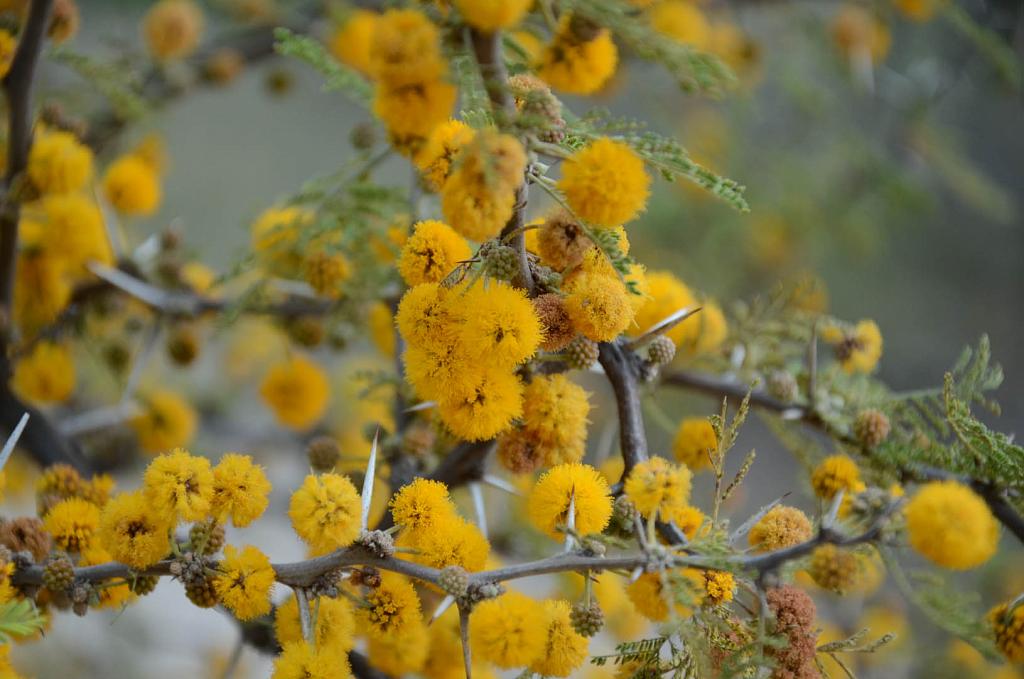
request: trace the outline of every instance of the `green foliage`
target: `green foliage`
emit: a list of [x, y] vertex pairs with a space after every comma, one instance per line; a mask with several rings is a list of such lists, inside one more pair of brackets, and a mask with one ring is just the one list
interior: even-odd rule
[[373, 92], [371, 85], [355, 71], [337, 61], [319, 41], [304, 35], [298, 35], [286, 28], [280, 27], [274, 31], [275, 42], [274, 49], [279, 54], [300, 59], [308, 64], [325, 76], [324, 91], [343, 91], [359, 103], [368, 105], [372, 98]]
[[619, 41], [643, 59], [653, 61], [665, 67], [682, 90], [689, 92], [720, 93], [734, 84], [735, 77], [728, 67], [715, 56], [698, 51], [674, 39], [654, 31], [629, 4], [620, 0], [569, 0], [562, 3], [565, 10], [574, 12], [600, 25], [610, 28]]
[[605, 666], [610, 661], [615, 665], [636, 663], [642, 666], [647, 666], [657, 663], [661, 649], [666, 643], [666, 637], [656, 637], [620, 643], [616, 646], [615, 653], [606, 655], [595, 656], [591, 657], [591, 663], [597, 666]]
[[15, 599], [0, 605], [0, 642], [9, 643], [12, 637], [26, 637], [42, 630], [46, 624], [46, 616], [37, 609], [32, 601], [25, 599]]
[[49, 50], [48, 55], [50, 59], [67, 67], [75, 72], [109, 100], [114, 112], [120, 120], [131, 121], [140, 118], [149, 112], [150, 108], [143, 96], [141, 82], [137, 74], [122, 60], [102, 61], [70, 49], [65, 46], [55, 46]]
[[749, 205], [743, 195], [745, 188], [735, 181], [717, 174], [693, 161], [677, 140], [646, 129], [644, 124], [630, 119], [612, 118], [606, 111], [595, 110], [578, 119], [568, 119], [567, 136], [563, 144], [573, 149], [580, 149], [593, 139], [604, 136], [609, 136], [630, 145], [645, 161], [648, 165], [657, 170], [669, 182], [681, 177], [693, 182], [741, 212], [749, 212]]

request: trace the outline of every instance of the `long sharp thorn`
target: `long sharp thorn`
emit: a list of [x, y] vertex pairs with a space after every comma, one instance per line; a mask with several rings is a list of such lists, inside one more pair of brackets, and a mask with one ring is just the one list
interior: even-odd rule
[[481, 479], [482, 482], [488, 485], [513, 495], [518, 496], [522, 496], [522, 493], [513, 485], [507, 481], [501, 478], [491, 474], [484, 474]]
[[447, 595], [437, 606], [430, 619], [430, 623], [432, 623], [441, 617], [455, 602], [455, 597], [451, 595]]
[[24, 430], [30, 417], [29, 413], [25, 412], [22, 416], [17, 424], [7, 439], [0, 453], [0, 470], [5, 466]]
[[575, 491], [573, 490], [570, 496], [570, 501], [567, 513], [567, 531], [564, 549], [565, 552], [570, 552], [573, 546], [576, 524], [575, 515], [576, 511], [575, 504]]
[[437, 401], [424, 401], [409, 407], [405, 409], [402, 413], [413, 413], [417, 412], [431, 409], [437, 406]]
[[459, 608], [460, 618], [460, 638], [463, 652], [463, 656], [466, 679], [471, 679], [472, 666], [471, 651], [468, 639], [469, 609], [461, 607]]
[[640, 578], [644, 571], [644, 568], [641, 566], [637, 566], [633, 571], [630, 576], [630, 581], [629, 579], [630, 584], [634, 583]]
[[474, 482], [469, 484], [469, 490], [472, 498], [477, 519], [478, 526], [484, 538], [488, 538], [488, 532], [486, 511], [481, 483]]
[[364, 477], [362, 491], [362, 502], [361, 529], [364, 533], [367, 530], [374, 485], [376, 461], [380, 428], [378, 427], [375, 433]]

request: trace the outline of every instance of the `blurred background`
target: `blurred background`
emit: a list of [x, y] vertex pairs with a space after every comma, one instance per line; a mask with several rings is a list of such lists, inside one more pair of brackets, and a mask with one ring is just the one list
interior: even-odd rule
[[[851, 5], [800, 0], [740, 1], [703, 3], [712, 24], [735, 30], [727, 55], [739, 76], [739, 87], [717, 99], [681, 93], [660, 68], [628, 61], [598, 101], [565, 100], [577, 113], [595, 105], [649, 122], [652, 129], [677, 136], [697, 160], [745, 185], [752, 211], [745, 215], [691, 188], [659, 180], [647, 213], [629, 228], [634, 255], [651, 269], [667, 269], [721, 301], [727, 312], [734, 300], [751, 299], [783, 281], [814, 275], [825, 285], [831, 313], [846, 319], [874, 318], [886, 341], [879, 375], [897, 391], [936, 386], [962, 349], [986, 332], [1008, 378], [997, 394], [1004, 413], [991, 424], [1008, 433], [1024, 426], [1024, 109], [1019, 66], [1024, 49], [1024, 8], [1013, 0], [960, 2], [925, 21], [914, 20], [887, 2]], [[174, 224], [190, 250], [221, 273], [245, 260], [251, 220], [311, 177], [335, 171], [353, 155], [348, 131], [369, 115], [340, 93], [322, 93], [320, 76], [299, 63], [272, 56], [250, 66], [226, 87], [198, 88], [143, 120], [124, 135], [122, 149], [154, 131], [165, 140], [170, 162], [161, 211], [132, 227], [139, 241]], [[28, 676], [131, 677], [215, 676], [238, 638], [230, 617], [190, 606], [176, 583], [164, 582], [153, 595], [123, 611], [58, 616], [45, 643], [18, 646], [12, 657]], [[275, 427], [258, 399], [254, 380], [223, 385], [213, 367], [225, 355], [211, 352], [186, 371], [170, 370], [159, 356], [144, 379], [173, 382], [190, 394], [203, 409], [204, 422], [193, 449], [214, 456], [235, 448], [256, 455], [276, 484], [270, 510], [262, 521], [229, 539], [257, 544], [275, 560], [301, 559], [304, 551], [284, 520], [288, 496], [306, 470], [302, 441]], [[945, 651], [980, 677], [1011, 671], [990, 666], [914, 617], [913, 630], [888, 652], [885, 668], [861, 661], [859, 677], [941, 676], [954, 668]], [[759, 451], [751, 479], [732, 508], [735, 523], [784, 492], [794, 492], [808, 511], [814, 507], [788, 456], [764, 427], [752, 420], [738, 446]], [[148, 3], [93, 0], [81, 2], [82, 28], [68, 50], [128, 57], [139, 54], [138, 23]], [[821, 594], [822, 619], [836, 639], [856, 632], [868, 614], [905, 626], [910, 606], [885, 585], [873, 596], [840, 600]], [[844, 44], [837, 21], [851, 7], [877, 11], [886, 49], [875, 35], [867, 55]], [[1019, 559], [993, 561], [965, 586], [1004, 596], [1021, 591], [1024, 569]], [[40, 91], [90, 106], [97, 93], [60, 63], [45, 64]], [[356, 367], [379, 364], [368, 344], [356, 343], [340, 358], [329, 359], [339, 382]], [[595, 395], [591, 443], [596, 448], [612, 410], [605, 385], [597, 378], [586, 384]], [[673, 418], [711, 414], [718, 404], [672, 394], [660, 407]], [[233, 3], [211, 3], [205, 41], [215, 40]], [[268, 676], [269, 660], [247, 650], [237, 676]], [[409, 184], [408, 165], [395, 159], [377, 175], [400, 186]], [[353, 409], [354, 389], [343, 386], [335, 391], [332, 410], [341, 419]], [[653, 450], [667, 450], [672, 432], [649, 420]], [[508, 497], [488, 490], [495, 515]], [[217, 331], [226, 347], [240, 340], [228, 329]], [[609, 652], [614, 644], [598, 639], [591, 652]]]

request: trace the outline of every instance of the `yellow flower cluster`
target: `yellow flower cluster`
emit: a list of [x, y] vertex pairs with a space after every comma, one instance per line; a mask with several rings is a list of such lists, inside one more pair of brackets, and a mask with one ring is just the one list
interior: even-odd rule
[[992, 627], [997, 647], [1011, 663], [1024, 663], [1024, 607], [1018, 602], [1014, 605], [1005, 602], [996, 606], [988, 613], [988, 619]]
[[218, 566], [219, 573], [213, 580], [213, 585], [220, 602], [233, 612], [239, 620], [250, 620], [269, 613], [271, 609], [270, 595], [275, 581], [275, 574], [268, 558], [258, 549], [248, 545], [240, 550], [230, 545], [224, 548], [224, 558]]
[[645, 274], [644, 279], [646, 299], [641, 299], [636, 314], [636, 332], [642, 333], [676, 312], [685, 309], [693, 309], [699, 306], [702, 310], [664, 333], [676, 344], [682, 355], [689, 356], [704, 355], [715, 351], [722, 345], [728, 333], [728, 326], [721, 308], [709, 299], [700, 300], [698, 295], [672, 273], [665, 271], [652, 271]]
[[300, 488], [292, 494], [288, 513], [294, 530], [307, 544], [314, 555], [320, 555], [351, 544], [360, 533], [361, 507], [360, 496], [348, 477], [334, 473], [308, 475]]
[[808, 540], [812, 537], [813, 529], [810, 521], [804, 512], [794, 507], [783, 505], [777, 505], [771, 509], [751, 528], [748, 539], [750, 545], [756, 552], [768, 552], [790, 547]]
[[861, 478], [860, 471], [856, 464], [848, 455], [836, 455], [825, 458], [814, 470], [811, 477], [811, 484], [816, 496], [830, 502], [839, 491], [845, 492], [844, 503], [848, 501], [851, 495], [861, 492], [865, 489], [865, 485]]
[[413, 549], [412, 560], [438, 569], [450, 566], [458, 566], [470, 572], [483, 570], [490, 552], [490, 545], [478, 528], [460, 516], [443, 483], [417, 477], [412, 483], [401, 488], [391, 499], [392, 516], [401, 530], [396, 544]]
[[685, 418], [680, 423], [673, 440], [673, 454], [676, 460], [696, 472], [711, 466], [711, 457], [717, 449], [718, 441], [711, 423], [707, 418]]
[[[655, 622], [665, 622], [672, 613], [679, 618], [687, 618], [693, 615], [695, 607], [703, 604], [706, 594], [707, 582], [703, 573], [697, 569], [687, 568], [679, 571], [666, 571], [645, 573], [627, 587], [627, 594], [637, 611], [646, 618]], [[724, 596], [724, 591], [716, 585], [712, 587], [718, 595]]]
[[155, 454], [190, 445], [196, 431], [198, 416], [186, 399], [179, 394], [170, 390], [158, 389], [139, 396], [141, 411], [130, 422], [142, 450], [151, 454]]
[[279, 423], [294, 430], [301, 431], [309, 429], [320, 420], [327, 408], [330, 396], [330, 387], [326, 376], [318, 364], [301, 354], [295, 354], [290, 358], [272, 366], [267, 372], [260, 386], [260, 393], [265, 403], [270, 407]]
[[154, 213], [159, 206], [161, 199], [161, 189], [158, 168], [146, 156], [135, 153], [129, 153], [115, 160], [107, 169], [103, 178], [103, 190], [108, 201], [120, 214], [127, 215], [147, 216]]
[[844, 328], [837, 325], [827, 325], [822, 330], [821, 337], [826, 342], [833, 345], [836, 357], [844, 371], [848, 373], [870, 373], [874, 371], [881, 357], [883, 340], [877, 324], [870, 320], [861, 320], [853, 328]]
[[143, 19], [142, 28], [143, 36], [150, 53], [155, 60], [163, 61], [181, 59], [190, 56], [197, 48], [204, 28], [204, 20], [202, 12], [198, 5], [191, 0], [160, 0], [151, 7]]
[[497, 236], [512, 216], [516, 200], [516, 190], [522, 183], [527, 161], [525, 151], [516, 137], [487, 130], [477, 133], [458, 155], [458, 160], [441, 188], [441, 209], [447, 221], [458, 233], [472, 240], [483, 241]]
[[510, 591], [497, 598], [486, 600], [475, 607], [469, 620], [469, 638], [472, 649], [486, 660], [503, 669], [527, 666], [540, 659], [545, 650], [547, 636], [545, 627], [546, 611], [542, 604], [518, 592]]
[[499, 442], [500, 449], [509, 451], [515, 449], [520, 451], [516, 454], [530, 459], [519, 462], [520, 466], [531, 470], [541, 466], [548, 467], [563, 463], [580, 462], [584, 456], [587, 431], [587, 418], [590, 408], [587, 393], [563, 374], [549, 375], [536, 375], [524, 389], [522, 426], [505, 434]]
[[585, 221], [597, 227], [608, 228], [619, 226], [637, 217], [645, 208], [650, 188], [650, 178], [645, 169], [643, 161], [626, 143], [603, 137], [592, 142], [565, 161], [558, 185], [575, 214]]
[[433, 128], [423, 145], [417, 152], [414, 160], [428, 187], [434, 191], [440, 191], [451, 174], [458, 160], [459, 152], [474, 140], [475, 131], [462, 121], [451, 119]]
[[552, 41], [543, 49], [537, 69], [537, 74], [553, 88], [572, 94], [586, 95], [595, 93], [603, 87], [614, 74], [618, 63], [618, 51], [608, 29], [594, 26], [585, 20], [566, 14], [561, 19]]
[[408, 286], [412, 287], [425, 283], [440, 283], [455, 267], [458, 263], [469, 259], [472, 253], [468, 243], [448, 225], [436, 220], [425, 220], [414, 225], [412, 235], [406, 240], [397, 264], [399, 273]]
[[612, 512], [612, 500], [607, 482], [599, 472], [590, 466], [577, 463], [569, 463], [556, 466], [541, 475], [527, 499], [527, 510], [532, 524], [551, 538], [560, 539], [560, 533], [569, 523], [569, 510], [572, 506], [576, 533], [583, 535], [601, 532], [609, 522]]
[[76, 377], [74, 360], [69, 345], [45, 341], [41, 341], [33, 347], [30, 353], [24, 357], [16, 364], [11, 384], [20, 397], [36, 403], [57, 403], [67, 400], [74, 391], [76, 384]]
[[653, 457], [648, 460], [636, 465], [630, 472], [624, 483], [624, 493], [633, 503], [642, 516], [646, 518], [657, 517], [669, 517], [680, 508], [688, 505], [691, 487], [692, 474], [686, 466], [673, 464], [660, 457]]
[[943, 481], [926, 484], [909, 501], [904, 511], [910, 545], [920, 554], [936, 564], [949, 569], [961, 570], [974, 568], [988, 561], [996, 553], [999, 537], [999, 525], [984, 500], [968, 487], [954, 481]]
[[542, 329], [533, 307], [523, 291], [499, 281], [488, 282], [448, 289], [433, 283], [424, 283], [407, 291], [400, 303], [396, 319], [398, 329], [408, 346], [403, 356], [407, 379], [421, 398], [437, 401], [440, 418], [455, 435], [467, 440], [480, 440], [492, 437], [507, 429], [522, 412], [522, 385], [513, 370], [536, 352], [542, 337]]

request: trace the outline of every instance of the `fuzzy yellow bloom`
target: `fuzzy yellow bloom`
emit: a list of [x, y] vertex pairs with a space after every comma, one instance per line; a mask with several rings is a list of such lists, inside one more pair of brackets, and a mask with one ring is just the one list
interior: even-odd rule
[[327, 378], [319, 365], [305, 356], [296, 354], [290, 358], [271, 367], [264, 378], [260, 388], [260, 393], [264, 401], [273, 411], [277, 421], [284, 426], [300, 431], [310, 428], [318, 422], [326, 410], [330, 396], [330, 389]]
[[441, 208], [447, 222], [461, 234], [467, 238], [481, 242], [497, 236], [513, 214], [515, 195], [511, 189], [493, 190], [484, 189], [472, 178], [459, 171], [454, 171], [444, 184], [441, 191]]
[[115, 160], [107, 169], [103, 178], [103, 188], [105, 197], [117, 211], [125, 215], [147, 216], [153, 214], [159, 206], [161, 199], [160, 179], [154, 167], [134, 154], [127, 154]]
[[461, 293], [453, 292], [436, 284], [428, 283], [411, 288], [403, 295], [398, 308], [395, 321], [402, 338], [413, 348], [439, 347], [454, 342], [457, 329], [462, 322]]
[[645, 169], [643, 160], [625, 143], [602, 137], [592, 142], [565, 161], [558, 187], [564, 194], [569, 205], [580, 218], [598, 227], [613, 228], [634, 219], [644, 210], [650, 190], [650, 178]]
[[177, 448], [170, 452], [157, 456], [148, 466], [144, 474], [144, 492], [152, 510], [172, 524], [178, 518], [187, 521], [200, 521], [208, 517], [211, 507], [214, 477], [209, 460], [203, 457], [194, 456], [184, 449]]
[[460, 330], [458, 339], [468, 356], [501, 367], [511, 368], [527, 360], [536, 352], [543, 338], [543, 329], [535, 310], [523, 289], [513, 287], [507, 283], [497, 280], [475, 285], [467, 291], [460, 303], [471, 310]]
[[180, 269], [179, 274], [180, 280], [198, 294], [210, 294], [217, 281], [217, 274], [203, 263], [194, 260], [184, 263]]
[[347, 476], [334, 473], [308, 475], [299, 489], [292, 495], [288, 513], [294, 530], [310, 547], [311, 551], [317, 555], [324, 554], [338, 548], [348, 546], [360, 533], [361, 505], [359, 494]]
[[694, 3], [683, 0], [666, 0], [654, 6], [650, 11], [650, 21], [652, 28], [656, 31], [699, 50], [705, 49], [708, 45], [711, 33], [710, 26], [702, 10], [697, 7]]
[[98, 533], [100, 545], [110, 553], [113, 559], [124, 563], [137, 570], [146, 568], [162, 559], [170, 550], [169, 534], [172, 526], [165, 517], [154, 512], [142, 492], [118, 494], [103, 507]]
[[728, 335], [728, 324], [721, 307], [711, 300], [706, 300], [702, 303], [700, 312], [695, 319], [698, 323], [699, 333], [691, 350], [695, 354], [699, 355], [711, 353], [719, 349]]
[[372, 11], [356, 9], [348, 16], [340, 27], [336, 28], [329, 41], [329, 47], [332, 54], [340, 61], [348, 66], [365, 75], [370, 72], [370, 51], [378, 14]]
[[597, 273], [582, 272], [572, 278], [566, 287], [565, 309], [577, 330], [586, 337], [596, 342], [613, 340], [633, 323], [634, 313], [627, 290], [621, 281], [616, 278]]
[[[482, 378], [482, 367], [478, 362], [472, 361], [459, 344], [422, 347], [410, 346], [403, 355], [406, 377], [417, 396], [426, 400], [435, 400], [439, 401], [450, 398], [475, 397], [477, 387]], [[501, 368], [493, 368], [492, 372], [502, 373]]]
[[[431, 623], [428, 628], [429, 638], [428, 656], [421, 673], [428, 679], [465, 679], [465, 673], [463, 661], [459, 617], [457, 609], [453, 606], [439, 618]], [[497, 679], [492, 667], [476, 655], [472, 659], [472, 676], [487, 679]]]
[[509, 28], [517, 25], [533, 3], [533, 0], [454, 0], [454, 4], [464, 19], [470, 26], [485, 32], [493, 32], [500, 29]]
[[226, 453], [213, 470], [213, 482], [212, 513], [221, 521], [226, 521], [229, 517], [235, 526], [244, 527], [261, 516], [268, 506], [271, 486], [262, 467], [254, 463], [250, 456], [236, 453]]
[[353, 676], [345, 650], [331, 646], [311, 645], [301, 641], [285, 644], [282, 651], [275, 660], [271, 679], [348, 679]]
[[500, 367], [486, 367], [470, 381], [450, 385], [450, 391], [439, 396], [438, 412], [445, 425], [457, 436], [469, 442], [491, 438], [508, 429], [515, 418], [521, 417], [522, 409], [522, 385], [517, 375]]
[[665, 521], [671, 521], [686, 535], [688, 539], [693, 539], [697, 534], [705, 525], [706, 515], [699, 509], [690, 505], [679, 505], [669, 509], [665, 517]]
[[575, 531], [582, 535], [601, 532], [607, 525], [612, 513], [612, 501], [609, 487], [603, 476], [591, 466], [575, 463], [556, 465], [540, 477], [527, 499], [527, 512], [533, 525], [552, 538], [557, 539], [561, 537], [558, 527], [567, 525], [570, 505], [574, 507]]
[[590, 408], [587, 392], [561, 373], [552, 376], [536, 375], [525, 388], [523, 402], [523, 428], [542, 449], [546, 466], [581, 461], [584, 455], [587, 432], [588, 416]]
[[204, 18], [200, 7], [191, 0], [161, 0], [150, 7], [143, 20], [142, 32], [148, 49], [153, 58], [159, 60], [171, 60], [187, 57], [195, 51], [199, 43], [204, 27]]
[[302, 229], [312, 224], [316, 215], [306, 208], [295, 206], [288, 207], [271, 207], [260, 214], [253, 222], [250, 228], [251, 247], [265, 267], [272, 273], [286, 277], [294, 274], [301, 264], [301, 255], [295, 251]]
[[[635, 333], [643, 333], [669, 316], [683, 309], [695, 309], [699, 304], [696, 297], [689, 287], [669, 271], [649, 271], [645, 276], [647, 287], [647, 298], [643, 300], [636, 314]], [[695, 343], [700, 333], [700, 311], [696, 316], [688, 318], [665, 333], [677, 346], [689, 347]]]
[[383, 302], [375, 302], [370, 304], [366, 313], [366, 321], [373, 344], [381, 354], [394, 358], [396, 350], [395, 323], [391, 308]]
[[785, 548], [807, 541], [812, 537], [813, 529], [810, 521], [804, 512], [794, 507], [778, 505], [771, 509], [751, 528], [748, 538], [750, 546], [757, 552], [767, 552]]
[[420, 532], [429, 532], [440, 525], [456, 518], [456, 509], [449, 496], [448, 489], [444, 483], [424, 478], [417, 478], [403, 487], [391, 498], [390, 505], [395, 524], [405, 529]]
[[992, 608], [988, 614], [988, 620], [992, 627], [997, 647], [1011, 663], [1024, 663], [1024, 607], [1018, 602], [1011, 609], [1009, 603], [1002, 603]]
[[140, 447], [146, 452], [154, 454], [186, 446], [191, 442], [195, 434], [198, 416], [187, 400], [179, 394], [169, 390], [153, 390], [140, 397], [142, 411], [130, 421], [132, 427], [139, 441]]
[[45, 528], [59, 548], [67, 552], [81, 552], [90, 545], [99, 526], [100, 518], [100, 508], [93, 503], [77, 498], [70, 498], [56, 504], [46, 514], [43, 521]]
[[421, 139], [426, 137], [439, 125], [449, 118], [457, 98], [457, 88], [444, 80], [432, 80], [413, 84], [393, 86], [381, 84], [377, 87], [372, 107], [375, 114], [384, 122], [392, 136], [401, 139], [410, 137]]
[[213, 585], [219, 600], [240, 620], [249, 620], [269, 613], [271, 609], [270, 595], [275, 581], [275, 574], [268, 557], [255, 547], [247, 545], [240, 550], [231, 545], [224, 547], [224, 557], [218, 565], [219, 574], [213, 578]]
[[39, 130], [29, 151], [27, 173], [34, 186], [43, 194], [75, 192], [85, 186], [92, 177], [93, 169], [93, 155], [91, 150], [83, 144], [71, 133], [63, 131]]
[[701, 604], [705, 596], [705, 577], [701, 571], [688, 568], [678, 572], [653, 572], [644, 574], [625, 589], [629, 598], [638, 612], [646, 618], [655, 622], [663, 622], [667, 620], [671, 611], [682, 618], [689, 618], [693, 613], [693, 607]]
[[6, 76], [10, 68], [17, 45], [17, 41], [13, 34], [7, 29], [0, 29], [0, 78]]
[[416, 154], [415, 163], [430, 187], [435, 191], [439, 191], [449, 177], [462, 149], [473, 141], [475, 134], [473, 129], [461, 121], [452, 119], [436, 126]]
[[618, 52], [609, 30], [600, 27], [590, 35], [577, 35], [570, 15], [564, 15], [560, 22], [555, 37], [541, 52], [537, 75], [554, 88], [571, 94], [586, 95], [595, 93], [603, 87], [614, 74], [618, 63]]
[[861, 563], [853, 551], [830, 544], [824, 544], [814, 549], [808, 563], [807, 572], [815, 583], [824, 589], [840, 595], [849, 592], [856, 587], [861, 576]]
[[540, 603], [518, 592], [510, 591], [498, 597], [482, 602], [475, 607], [470, 617], [469, 628], [470, 645], [474, 653], [503, 669], [526, 666], [541, 658], [545, 651], [548, 625], [546, 624], [547, 612]]
[[865, 487], [860, 475], [860, 471], [855, 462], [847, 455], [835, 455], [826, 458], [815, 469], [812, 474], [811, 483], [815, 493], [819, 498], [830, 501], [840, 491], [844, 491], [847, 498], [851, 495], [863, 491]]
[[692, 474], [687, 467], [670, 463], [662, 457], [653, 457], [648, 460], [636, 465], [630, 472], [624, 483], [624, 492], [644, 517], [649, 518], [653, 515], [666, 516], [676, 507], [688, 504], [690, 495]]
[[452, 271], [459, 262], [467, 260], [471, 257], [472, 252], [467, 242], [448, 225], [436, 220], [428, 220], [419, 222], [413, 226], [413, 233], [404, 244], [397, 265], [399, 273], [408, 286], [412, 287], [425, 283], [439, 283]]
[[705, 592], [708, 603], [715, 605], [719, 605], [732, 601], [735, 593], [735, 579], [732, 573], [726, 571], [707, 570], [703, 571]]
[[543, 603], [548, 623], [547, 630], [547, 639], [543, 654], [529, 665], [530, 670], [540, 675], [554, 677], [567, 677], [582, 665], [586, 659], [590, 641], [575, 631], [571, 621], [569, 602], [564, 600], [548, 600]]
[[36, 247], [54, 255], [60, 260], [66, 273], [72, 277], [88, 274], [87, 263], [93, 261], [109, 265], [113, 263], [113, 253], [109, 243], [101, 212], [93, 200], [77, 193], [45, 195], [39, 202], [26, 206], [20, 229], [24, 244], [28, 247]]
[[[355, 646], [355, 617], [352, 604], [347, 598], [342, 596], [335, 598], [322, 597], [310, 603], [314, 606], [319, 605], [314, 634], [315, 645], [319, 647], [328, 646], [347, 651]], [[303, 640], [297, 602], [294, 597], [290, 597], [276, 608], [274, 625], [276, 639], [282, 646]]]
[[71, 297], [71, 286], [65, 273], [65, 264], [57, 257], [52, 254], [37, 250], [28, 250], [19, 254], [16, 266], [16, 280], [14, 292], [14, 314], [17, 324], [24, 334], [33, 334], [56, 319]]
[[70, 350], [66, 345], [45, 341], [41, 341], [32, 348], [31, 352], [16, 364], [12, 381], [12, 386], [20, 397], [35, 403], [55, 403], [64, 401], [72, 395], [76, 385], [75, 363]]
[[352, 275], [352, 266], [347, 258], [342, 253], [319, 247], [305, 254], [302, 260], [301, 269], [302, 277], [316, 293], [330, 299], [340, 299], [343, 293], [342, 286]]
[[717, 449], [718, 441], [711, 423], [707, 418], [684, 418], [680, 423], [673, 440], [673, 454], [676, 460], [696, 472], [711, 466], [711, 456]]
[[369, 69], [372, 76], [392, 87], [417, 86], [430, 81], [437, 81], [445, 72], [447, 68], [440, 51], [440, 39], [438, 29], [425, 14], [415, 10], [391, 9], [379, 16], [373, 28], [369, 54]]
[[968, 487], [954, 481], [927, 483], [911, 498], [904, 511], [910, 545], [919, 553], [937, 565], [954, 570], [972, 569], [988, 561], [997, 551], [1000, 527], [984, 500]]
[[834, 345], [835, 354], [845, 372], [850, 373], [870, 373], [875, 370], [882, 354], [883, 341], [879, 328], [875, 322], [870, 320], [861, 320], [851, 329], [845, 330], [833, 325], [827, 326], [822, 329], [822, 339], [828, 343]]
[[411, 540], [411, 545], [419, 552], [412, 558], [419, 563], [439, 569], [449, 566], [458, 566], [470, 572], [480, 571], [485, 567], [490, 551], [490, 545], [477, 526], [470, 523], [460, 517], [456, 516], [435, 525], [432, 529], [416, 533]]
[[372, 666], [390, 676], [399, 677], [420, 672], [426, 663], [429, 650], [429, 637], [427, 625], [423, 621], [419, 620], [405, 628], [401, 634], [389, 635], [385, 637], [370, 637], [367, 647], [367, 659]]
[[381, 577], [381, 584], [366, 594], [367, 607], [357, 609], [357, 615], [361, 628], [372, 638], [386, 638], [391, 635], [401, 635], [407, 629], [421, 621], [420, 601], [411, 583], [403, 576], [390, 572], [384, 572]]

